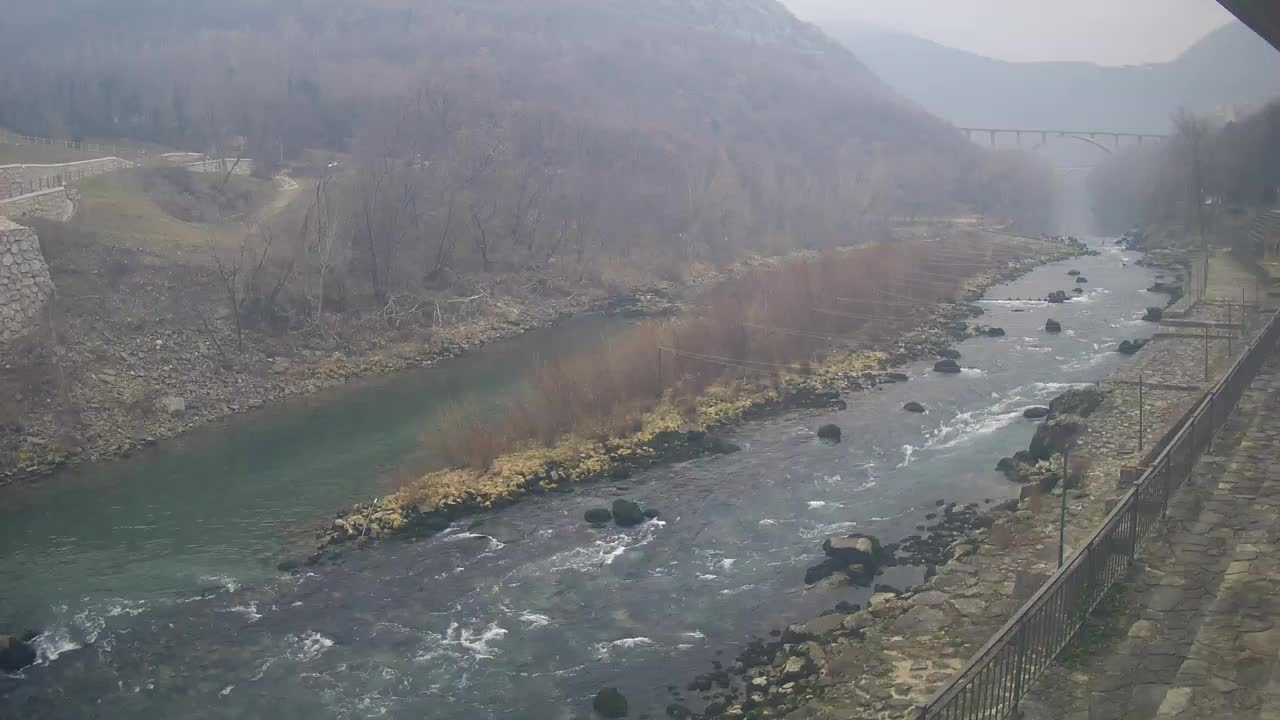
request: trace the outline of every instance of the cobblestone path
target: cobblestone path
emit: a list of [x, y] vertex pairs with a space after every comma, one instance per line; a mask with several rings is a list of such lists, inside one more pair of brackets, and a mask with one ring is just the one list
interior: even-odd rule
[[1107, 653], [1088, 662], [1085, 672], [1053, 672], [1024, 705], [1028, 717], [1094, 720], [1196, 718], [1249, 718], [1280, 720], [1280, 547], [1280, 358], [1271, 359], [1247, 392], [1210, 454], [1201, 459], [1192, 478], [1170, 508], [1166, 522], [1147, 543], [1129, 595], [1137, 601], [1130, 614], [1126, 637]]

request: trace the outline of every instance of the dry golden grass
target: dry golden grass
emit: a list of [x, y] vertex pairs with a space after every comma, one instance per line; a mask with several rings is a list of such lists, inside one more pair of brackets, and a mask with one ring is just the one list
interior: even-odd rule
[[806, 375], [836, 351], [870, 352], [895, 339], [903, 331], [923, 321], [933, 304], [954, 298], [967, 279], [1025, 256], [1022, 246], [975, 235], [945, 243], [917, 241], [873, 245], [755, 263], [707, 293], [695, 307], [675, 319], [645, 321], [596, 345], [542, 360], [529, 383], [495, 419], [484, 421], [464, 408], [456, 408], [432, 441], [450, 465], [485, 470], [506, 453], [555, 446], [568, 434], [590, 442], [633, 435], [663, 398], [694, 427], [707, 416], [699, 401], [714, 389], [716, 403], [732, 407], [737, 399], [763, 388], [776, 388], [783, 375]]

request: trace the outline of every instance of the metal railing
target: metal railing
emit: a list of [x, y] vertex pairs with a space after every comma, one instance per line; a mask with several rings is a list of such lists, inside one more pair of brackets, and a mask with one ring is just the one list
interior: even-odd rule
[[1170, 499], [1188, 478], [1198, 458], [1209, 447], [1280, 338], [1280, 313], [1273, 316], [1227, 373], [1184, 418], [1179, 428], [1168, 440], [1135, 483], [1084, 545], [1072, 555], [946, 685], [939, 689], [925, 705], [916, 707], [916, 720], [994, 720], [1007, 717], [1070, 640], [1115, 581], [1125, 573], [1147, 535], [1167, 511]]

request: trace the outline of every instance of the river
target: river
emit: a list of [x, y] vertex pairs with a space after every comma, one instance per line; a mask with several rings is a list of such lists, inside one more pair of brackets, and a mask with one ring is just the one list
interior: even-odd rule
[[[590, 718], [590, 698], [602, 685], [618, 686], [631, 701], [632, 715], [660, 716], [691, 676], [732, 658], [748, 638], [842, 602], [865, 602], [867, 589], [803, 588], [804, 569], [820, 559], [823, 536], [855, 528], [892, 542], [914, 531], [939, 500], [983, 503], [1016, 495], [1017, 489], [992, 470], [996, 460], [1026, 446], [1036, 426], [1020, 413], [1076, 384], [1099, 381], [1126, 360], [1111, 350], [1120, 340], [1147, 337], [1154, 327], [1139, 320], [1146, 306], [1162, 301], [1144, 292], [1154, 276], [1130, 255], [1110, 246], [1100, 255], [1042, 267], [1017, 281], [990, 289], [983, 323], [1005, 328], [1006, 337], [965, 340], [960, 376], [935, 375], [926, 361], [906, 367], [910, 382], [850, 396], [848, 410], [797, 413], [743, 425], [728, 436], [742, 452], [651, 469], [629, 479], [528, 499], [501, 511], [460, 521], [440, 536], [413, 542], [389, 542], [296, 575], [273, 572], [273, 562], [309, 522], [369, 489], [368, 479], [431, 465], [413, 449], [436, 393], [500, 393], [502, 387], [466, 385], [513, 378], [529, 359], [522, 339], [422, 373], [393, 378], [234, 421], [121, 463], [86, 468], [18, 493], [0, 526], [3, 620], [43, 628], [40, 663], [15, 677], [0, 677], [0, 704], [28, 718], [366, 718]], [[634, 498], [662, 512], [660, 520], [626, 530], [585, 526], [581, 513], [620, 497]], [[1086, 294], [1065, 305], [1003, 300], [1074, 287], [1065, 270], [1078, 267], [1089, 280]], [[810, 431], [828, 421], [844, 428], [843, 443], [818, 442]], [[892, 568], [882, 580], [900, 586], [918, 581], [918, 568]], [[1048, 316], [1064, 324], [1059, 336], [1042, 332]], [[915, 416], [900, 408], [913, 399], [929, 411]], [[542, 342], [566, 343], [552, 331]], [[570, 331], [599, 334], [601, 325]]]

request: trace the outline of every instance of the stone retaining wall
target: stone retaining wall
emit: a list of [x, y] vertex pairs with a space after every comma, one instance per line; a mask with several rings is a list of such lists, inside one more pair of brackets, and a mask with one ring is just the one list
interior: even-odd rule
[[0, 342], [9, 341], [33, 328], [40, 313], [54, 292], [54, 287], [35, 232], [0, 216]]
[[64, 221], [70, 217], [73, 206], [66, 187], [57, 187], [52, 189], [39, 191], [0, 200], [0, 216], [14, 219], [34, 217], [60, 221]]

